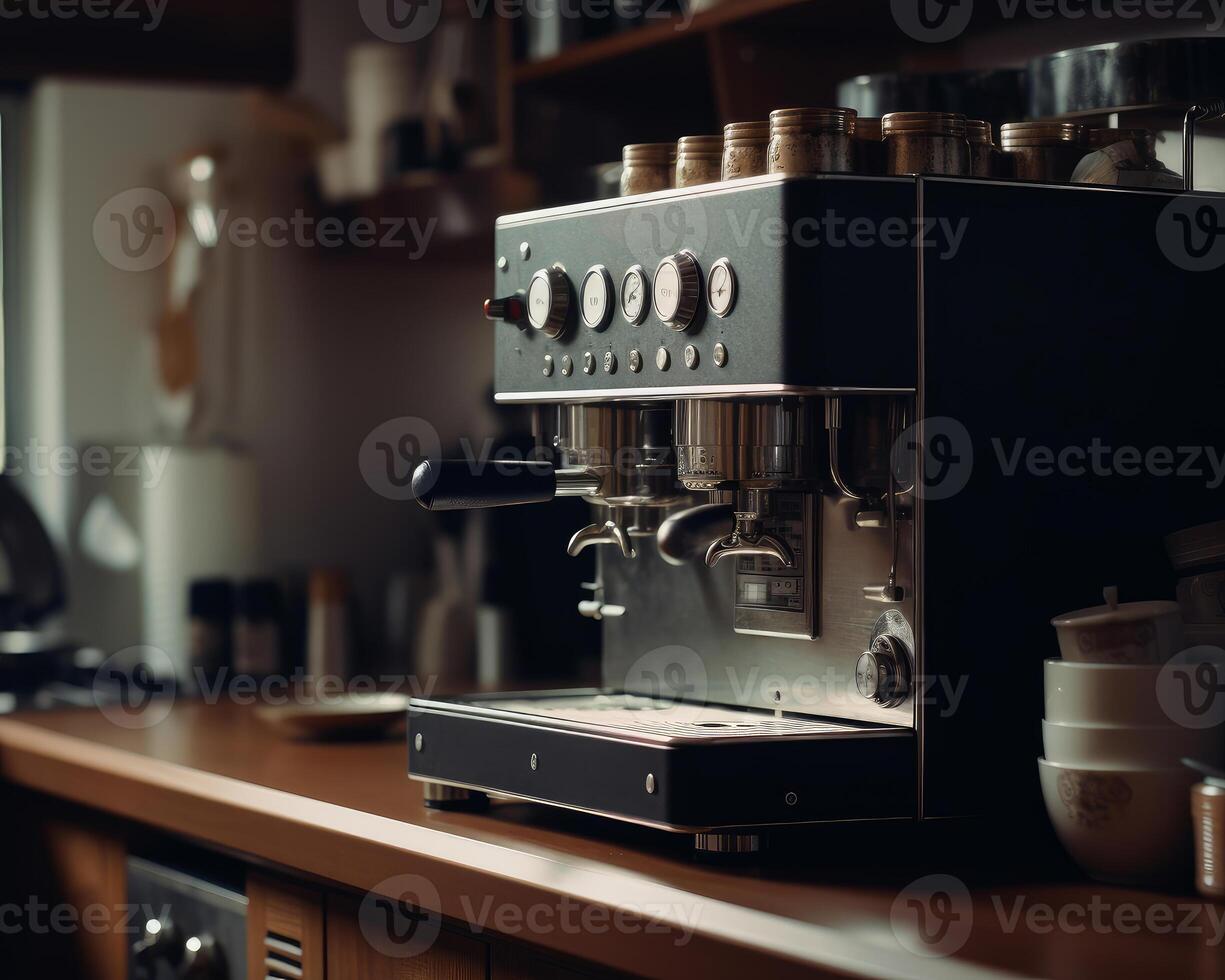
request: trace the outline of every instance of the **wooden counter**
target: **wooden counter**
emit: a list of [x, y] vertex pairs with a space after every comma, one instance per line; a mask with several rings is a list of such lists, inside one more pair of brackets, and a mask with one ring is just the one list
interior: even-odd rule
[[[271, 734], [246, 707], [180, 703], [165, 721], [147, 730], [124, 730], [91, 709], [20, 715], [0, 719], [0, 779], [318, 879], [368, 892], [402, 873], [422, 876], [437, 890], [439, 911], [459, 921], [616, 970], [655, 976], [746, 977], [835, 976], [944, 977], [996, 975], [1220, 978], [1225, 975], [1225, 904], [1206, 904], [1191, 892], [1157, 894], [1097, 885], [1064, 870], [1062, 879], [1031, 880], [1009, 868], [1020, 841], [932, 845], [937, 832], [894, 829], [818, 828], [779, 836], [768, 855], [747, 866], [711, 866], [690, 856], [688, 839], [524, 804], [496, 804], [487, 815], [444, 813], [424, 809], [420, 786], [405, 778], [406, 752], [402, 742], [315, 744], [289, 742]], [[951, 916], [928, 918], [929, 928], [948, 927], [943, 946], [925, 947], [916, 934], [919, 909], [906, 889], [917, 877], [949, 873], [970, 886], [963, 900], [954, 895]]]

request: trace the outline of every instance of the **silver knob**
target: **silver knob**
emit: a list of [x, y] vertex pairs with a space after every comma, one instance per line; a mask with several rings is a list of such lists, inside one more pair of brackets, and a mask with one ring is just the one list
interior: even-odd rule
[[567, 275], [560, 267], [555, 266], [535, 272], [531, 280], [527, 292], [527, 314], [530, 325], [552, 339], [558, 339], [566, 332], [571, 301], [571, 286]]
[[679, 332], [689, 329], [696, 317], [701, 295], [701, 272], [695, 256], [688, 250], [664, 258], [658, 265], [653, 282], [653, 304], [656, 314], [663, 323]]
[[882, 634], [873, 641], [871, 648], [860, 656], [856, 665], [856, 686], [862, 696], [885, 707], [892, 707], [902, 703], [910, 692], [910, 670], [909, 655], [904, 643], [896, 637], [888, 634]]

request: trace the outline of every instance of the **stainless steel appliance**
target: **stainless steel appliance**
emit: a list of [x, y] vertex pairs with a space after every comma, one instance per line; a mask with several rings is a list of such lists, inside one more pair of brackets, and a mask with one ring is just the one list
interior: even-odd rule
[[[694, 835], [703, 850], [754, 850], [765, 826], [847, 820], [909, 820], [1005, 809], [1030, 790], [1042, 658], [1053, 653], [1048, 617], [1106, 580], [1145, 596], [1170, 590], [1161, 534], [1213, 515], [1211, 480], [1177, 477], [1158, 467], [1086, 464], [1092, 448], [1222, 446], [1218, 367], [1225, 343], [1215, 321], [1222, 275], [1180, 260], [1170, 208], [1225, 208], [1214, 196], [947, 178], [769, 175], [504, 217], [496, 224], [496, 300], [490, 300], [498, 401], [536, 406], [540, 457], [518, 463], [423, 461], [413, 479], [419, 503], [432, 510], [526, 504], [577, 494], [592, 503], [593, 523], [574, 532], [570, 552], [597, 546], [599, 574], [577, 612], [602, 621], [603, 689], [414, 700], [410, 711], [409, 772], [434, 806], [478, 805], [492, 792]], [[510, 556], [531, 579], [532, 555]]]

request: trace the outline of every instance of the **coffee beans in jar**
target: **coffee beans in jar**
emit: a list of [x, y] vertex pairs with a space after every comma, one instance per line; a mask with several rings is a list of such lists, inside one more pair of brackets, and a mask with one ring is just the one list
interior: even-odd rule
[[853, 132], [856, 116], [855, 110], [841, 108], [791, 108], [771, 111], [769, 119], [770, 135], [768, 154], [768, 173], [775, 174], [848, 173], [854, 170]]
[[906, 175], [913, 174], [963, 176], [970, 174], [970, 149], [967, 137], [966, 118], [960, 114], [940, 112], [896, 112], [885, 115], [881, 121], [886, 149], [886, 169], [890, 175]]
[[720, 181], [723, 153], [723, 137], [720, 135], [682, 136], [676, 145], [675, 186], [680, 188]]
[[1084, 127], [1076, 123], [1049, 121], [1005, 123], [1001, 128], [1001, 148], [1012, 163], [1013, 174], [1018, 180], [1044, 182], [1068, 183], [1076, 167], [1087, 152]]
[[873, 175], [884, 175], [886, 171], [886, 157], [883, 139], [882, 120], [878, 117], [857, 116], [854, 130], [855, 172]]
[[999, 176], [997, 163], [998, 151], [992, 140], [992, 129], [990, 123], [982, 120], [966, 119], [967, 139], [970, 151], [969, 175], [975, 177], [986, 177]]
[[671, 143], [647, 143], [643, 144], [630, 144], [623, 147], [623, 166], [620, 185], [621, 196], [652, 192], [669, 188], [673, 185], [676, 146]]
[[767, 156], [769, 140], [769, 123], [762, 120], [747, 122], [729, 123], [724, 128], [721, 180], [730, 180], [759, 175], [767, 173]]

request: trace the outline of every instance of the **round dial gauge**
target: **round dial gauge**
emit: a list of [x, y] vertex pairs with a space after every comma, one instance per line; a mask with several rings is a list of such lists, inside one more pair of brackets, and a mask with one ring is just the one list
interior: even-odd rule
[[648, 305], [648, 288], [646, 271], [641, 265], [634, 265], [627, 270], [621, 282], [620, 301], [622, 312], [626, 320], [633, 324], [639, 324], [645, 319]]
[[735, 302], [737, 285], [735, 274], [728, 258], [721, 258], [711, 266], [707, 279], [707, 300], [711, 311], [720, 317], [728, 316]]
[[612, 283], [607, 269], [600, 264], [588, 270], [582, 282], [580, 292], [581, 314], [585, 326], [594, 330], [601, 330], [606, 326], [611, 316], [612, 308]]

